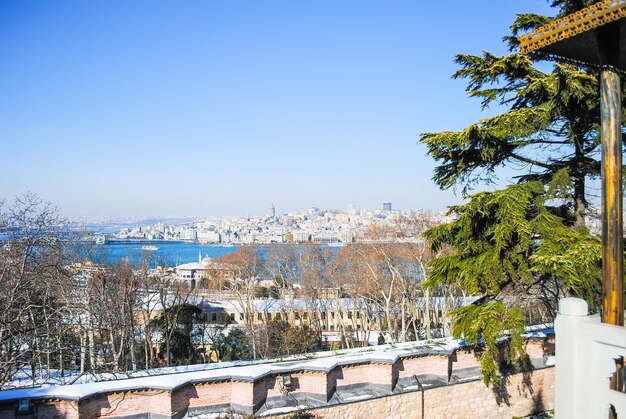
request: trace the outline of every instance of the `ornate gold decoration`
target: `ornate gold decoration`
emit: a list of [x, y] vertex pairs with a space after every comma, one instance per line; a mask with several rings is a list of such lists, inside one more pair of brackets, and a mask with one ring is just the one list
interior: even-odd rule
[[526, 54], [581, 33], [620, 19], [626, 17], [626, 0], [604, 0], [540, 27], [531, 33], [519, 37], [520, 43], [521, 53]]

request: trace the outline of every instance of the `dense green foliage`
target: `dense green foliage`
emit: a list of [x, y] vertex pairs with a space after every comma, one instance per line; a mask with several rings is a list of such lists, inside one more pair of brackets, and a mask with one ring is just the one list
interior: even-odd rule
[[[454, 222], [431, 229], [425, 234], [434, 247], [449, 245], [455, 250], [451, 254], [433, 259], [428, 284], [456, 284], [470, 294], [484, 296], [476, 303], [456, 310], [452, 335], [471, 345], [485, 344], [482, 366], [486, 384], [496, 380], [495, 360], [499, 351], [497, 343], [507, 330], [512, 340], [505, 354], [505, 362], [511, 363], [523, 356], [521, 337], [528, 317], [533, 322], [550, 321], [561, 289], [568, 290], [571, 294], [582, 297], [595, 304], [594, 297], [598, 295], [600, 274], [599, 269], [600, 241], [583, 228], [578, 231], [570, 228], [545, 205], [545, 189], [540, 182], [535, 181], [510, 186], [500, 191], [479, 193], [472, 196], [468, 204], [451, 208], [459, 216]], [[538, 306], [552, 309], [547, 313], [543, 310], [536, 310]]]
[[599, 274], [600, 241], [585, 229], [577, 231], [569, 227], [545, 205], [545, 189], [539, 181], [508, 186], [503, 190], [474, 194], [468, 204], [450, 208], [459, 216], [454, 222], [436, 227], [427, 231], [426, 236], [435, 248], [447, 244], [452, 245], [455, 250], [453, 254], [439, 257], [432, 261], [429, 281], [456, 283], [469, 293], [475, 295], [495, 296], [516, 285], [531, 286], [538, 282], [548, 282], [557, 278], [562, 281], [561, 286], [580, 296], [591, 298], [597, 290], [597, 283], [593, 281]]
[[[555, 61], [549, 73], [541, 70], [535, 65], [543, 58], [535, 53], [525, 57], [515, 52], [518, 46], [517, 35], [546, 23], [552, 19], [532, 14], [518, 16], [511, 28], [513, 36], [505, 37], [513, 54], [500, 57], [485, 51], [481, 56], [460, 54], [454, 59], [461, 67], [452, 77], [468, 79], [467, 90], [469, 95], [480, 99], [483, 107], [501, 105], [508, 108], [504, 113], [481, 120], [460, 131], [447, 131], [423, 134], [420, 141], [428, 147], [429, 152], [439, 163], [435, 171], [434, 180], [442, 189], [462, 185], [465, 194], [477, 183], [494, 182], [496, 169], [506, 166], [519, 171], [518, 181], [540, 180], [545, 183], [551, 182], [556, 175], [565, 171], [570, 180], [569, 199], [565, 203], [572, 219], [578, 225], [583, 225], [587, 203], [586, 181], [600, 176], [599, 151], [599, 79], [597, 73], [576, 65]], [[558, 1], [553, 4], [568, 11], [579, 7], [583, 2]]]
[[[449, 224], [433, 228], [425, 234], [435, 248], [451, 247], [451, 253], [437, 258], [430, 264], [429, 285], [456, 284], [469, 294], [483, 296], [474, 304], [456, 311], [453, 334], [472, 345], [485, 343], [482, 361], [485, 384], [495, 383], [498, 358], [498, 341], [506, 335], [510, 336], [503, 362], [511, 363], [523, 357], [521, 334], [527, 322], [549, 321], [554, 317], [558, 298], [573, 295], [585, 298], [594, 309], [598, 303], [601, 254], [600, 242], [585, 227], [589, 211], [589, 181], [600, 177], [600, 152], [599, 131], [600, 119], [598, 74], [587, 68], [556, 60], [538, 65], [543, 58], [539, 54], [518, 55], [518, 35], [549, 22], [552, 18], [532, 14], [518, 15], [511, 28], [513, 34], [504, 38], [512, 53], [503, 57], [486, 52], [481, 55], [458, 55], [455, 60], [461, 67], [452, 77], [466, 79], [468, 96], [479, 98], [484, 108], [495, 105], [506, 110], [500, 114], [483, 119], [460, 131], [448, 131], [422, 134], [421, 141], [438, 164], [433, 179], [443, 189], [460, 186], [466, 196], [476, 184], [496, 184], [497, 169], [504, 167], [516, 170], [515, 183], [499, 190], [468, 195], [468, 203], [450, 208], [457, 218]], [[579, 10], [591, 2], [559, 0], [550, 4], [558, 10], [557, 17]]]
[[[171, 330], [167, 331], [167, 323], [164, 319], [167, 313], [162, 313], [157, 320], [157, 326], [161, 334], [171, 333], [171, 346], [169, 356], [171, 364], [180, 365], [187, 365], [195, 362], [199, 362], [199, 358], [192, 341], [192, 334], [194, 322], [202, 312], [197, 306], [186, 304], [179, 308], [175, 307], [172, 309], [178, 311], [175, 320], [171, 326]], [[160, 358], [167, 360], [168, 355], [164, 344], [161, 348]]]
[[220, 357], [222, 361], [230, 361], [250, 359], [250, 342], [248, 337], [244, 331], [240, 329], [233, 329], [226, 335], [224, 335], [219, 344]]

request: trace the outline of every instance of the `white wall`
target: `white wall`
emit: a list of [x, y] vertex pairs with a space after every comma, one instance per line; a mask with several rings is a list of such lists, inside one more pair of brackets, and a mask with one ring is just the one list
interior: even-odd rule
[[609, 418], [609, 406], [613, 405], [617, 412], [619, 418], [626, 417], [626, 394], [609, 389], [610, 378], [616, 369], [614, 359], [620, 356], [626, 357], [626, 328], [618, 326], [601, 323], [599, 316], [588, 316], [587, 302], [576, 298], [565, 298], [559, 301], [559, 313], [555, 321], [556, 349], [556, 370], [555, 413], [557, 419]]

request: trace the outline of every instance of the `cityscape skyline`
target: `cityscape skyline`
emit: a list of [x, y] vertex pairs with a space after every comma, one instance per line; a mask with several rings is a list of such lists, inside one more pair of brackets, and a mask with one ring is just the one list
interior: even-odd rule
[[0, 173], [0, 196], [8, 200], [29, 190], [58, 206], [63, 214], [78, 216], [89, 214], [132, 216], [141, 214], [223, 216], [263, 213], [271, 202], [287, 211], [317, 206], [324, 208], [346, 208], [351, 203], [360, 208], [378, 208], [383, 201], [392, 201], [395, 208], [441, 210], [462, 200], [452, 191], [440, 191], [431, 181], [434, 163], [417, 143], [419, 132], [460, 129], [498, 109], [482, 112], [478, 101], [467, 98], [461, 87], [465, 81], [450, 79], [456, 68], [452, 59], [457, 53], [507, 52], [499, 37], [508, 33], [507, 22], [518, 12], [551, 13], [545, 2], [520, 3], [487, 1], [474, 4], [450, 2], [444, 11], [436, 4], [401, 1], [386, 5], [373, 1], [356, 2], [272, 3], [272, 7], [250, 2], [199, 2], [74, 3], [43, 1], [39, 2], [4, 2], [0, 4], [0, 95], [0, 143], [4, 149]]
[[[257, 244], [288, 243], [345, 244], [364, 239], [372, 239], [371, 232], [382, 228], [375, 237], [382, 240], [381, 231], [394, 231], [401, 224], [413, 219], [432, 222], [441, 222], [447, 218], [443, 214], [424, 211], [412, 213], [383, 208], [372, 210], [350, 207], [347, 211], [335, 210], [326, 210], [313, 207], [306, 210], [279, 214], [272, 204], [266, 214], [249, 215], [244, 217], [215, 217], [181, 223], [172, 223], [166, 220], [158, 222], [136, 223], [124, 226], [113, 232], [103, 233], [109, 239], [127, 241], [140, 240], [155, 241], [183, 241], [206, 244]], [[417, 231], [407, 232], [405, 240], [416, 240]], [[99, 241], [103, 244], [107, 241], [103, 235]], [[392, 237], [383, 236], [388, 240]]]
[[[351, 211], [365, 211], [398, 213], [421, 212], [444, 213], [444, 211], [431, 210], [427, 208], [391, 208], [387, 208], [386, 204], [394, 204], [390, 202], [386, 201], [381, 203], [378, 207], [371, 208], [365, 207], [359, 207], [351, 203], [344, 207], [326, 208], [313, 205], [303, 208], [284, 208], [276, 207], [273, 202], [263, 210], [257, 213], [249, 212], [238, 214], [226, 214], [222, 215], [206, 214], [162, 214], [152, 213], [125, 215], [113, 214], [103, 214], [93, 213], [74, 215], [69, 215], [65, 214], [60, 210], [62, 216], [67, 217], [68, 221], [74, 224], [80, 224], [84, 223], [96, 225], [97, 224], [121, 224], [136, 225], [145, 224], [145, 221], [167, 221], [176, 224], [185, 224], [193, 221], [212, 220], [222, 220], [232, 218], [256, 218], [285, 216], [309, 212], [315, 210], [322, 212], [330, 212], [347, 213]], [[10, 200], [6, 203], [11, 204]]]

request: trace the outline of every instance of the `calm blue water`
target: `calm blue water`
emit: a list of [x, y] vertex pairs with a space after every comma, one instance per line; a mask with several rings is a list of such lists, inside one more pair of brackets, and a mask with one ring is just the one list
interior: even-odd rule
[[[203, 258], [208, 255], [211, 258], [217, 258], [229, 253], [234, 253], [238, 247], [223, 247], [212, 245], [203, 245], [195, 243], [181, 243], [173, 242], [175, 243], [135, 244], [107, 244], [103, 246], [98, 246], [96, 259], [102, 257], [106, 257], [109, 262], [116, 263], [122, 260], [127, 260], [130, 264], [135, 265], [139, 264], [145, 258], [149, 259], [152, 268], [158, 265], [163, 266], [175, 266], [179, 264], [198, 261], [199, 252], [201, 252]], [[153, 245], [159, 248], [155, 251], [142, 250], [143, 245]]]
[[[132, 243], [97, 245], [84, 246], [80, 252], [82, 258], [86, 257], [94, 263], [117, 263], [124, 260], [134, 266], [141, 264], [144, 260], [148, 260], [150, 268], [169, 266], [172, 267], [180, 264], [198, 261], [199, 251], [203, 259], [206, 255], [213, 259], [232, 253], [237, 250], [237, 245], [230, 247], [225, 247], [214, 245], [204, 245], [196, 243], [175, 242], [155, 243]], [[152, 245], [159, 248], [155, 251], [148, 251], [141, 248], [146, 245]], [[266, 245], [256, 245], [260, 251], [261, 257], [263, 257]], [[8, 239], [8, 236], [0, 235], [0, 241]], [[331, 251], [335, 252], [340, 249], [331, 247]], [[288, 246], [299, 246], [292, 244]]]

